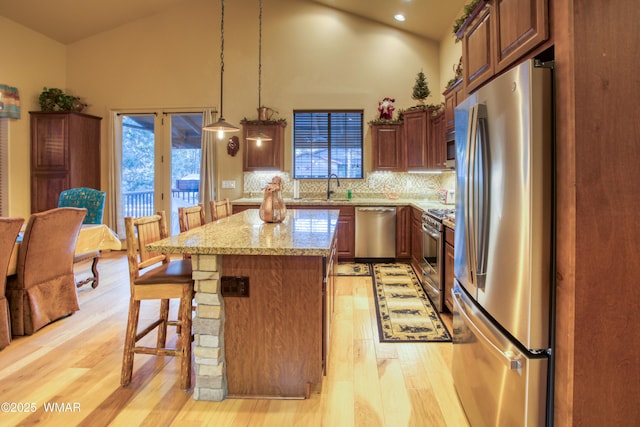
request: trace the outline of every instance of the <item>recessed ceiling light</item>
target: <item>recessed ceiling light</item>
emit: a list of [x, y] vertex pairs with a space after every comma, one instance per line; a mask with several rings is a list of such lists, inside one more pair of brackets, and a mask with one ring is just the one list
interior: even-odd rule
[[395, 20], [399, 22], [404, 22], [406, 19], [404, 15], [402, 14], [396, 14], [394, 17]]

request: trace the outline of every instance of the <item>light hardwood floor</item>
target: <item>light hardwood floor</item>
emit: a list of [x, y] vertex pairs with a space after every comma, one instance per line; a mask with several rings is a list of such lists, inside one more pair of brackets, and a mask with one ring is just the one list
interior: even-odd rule
[[[200, 425], [221, 426], [468, 426], [467, 421], [457, 398], [451, 379], [451, 343], [379, 343], [372, 292], [371, 278], [355, 277], [338, 277], [336, 285], [335, 314], [327, 375], [308, 400], [245, 400], [229, 399], [222, 402], [193, 401], [192, 392], [179, 389], [179, 364], [175, 358], [136, 355], [132, 384], [124, 389], [119, 383], [129, 295], [127, 263], [122, 251], [104, 255], [100, 262], [101, 282], [97, 289], [79, 288], [80, 312], [49, 325], [31, 336], [16, 339], [0, 353], [0, 402], [10, 402], [9, 410], [3, 405], [0, 420], [1, 426], [42, 424], [48, 426], [131, 426], [136, 425], [167, 426]], [[63, 404], [61, 408], [45, 410], [45, 402]], [[80, 277], [89, 268], [81, 264], [76, 270]], [[157, 307], [145, 307], [141, 316], [149, 315]], [[448, 327], [451, 331], [450, 317], [445, 317]]]

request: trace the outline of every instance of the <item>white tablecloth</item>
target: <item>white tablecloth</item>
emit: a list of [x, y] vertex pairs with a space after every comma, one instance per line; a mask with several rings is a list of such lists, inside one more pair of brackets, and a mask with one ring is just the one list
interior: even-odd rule
[[[112, 230], [107, 226], [103, 224], [83, 224], [79, 233], [76, 245], [75, 255], [98, 250], [121, 250], [121, 242]], [[11, 275], [16, 273], [17, 261], [17, 254], [21, 243], [16, 242], [10, 260], [7, 275]]]

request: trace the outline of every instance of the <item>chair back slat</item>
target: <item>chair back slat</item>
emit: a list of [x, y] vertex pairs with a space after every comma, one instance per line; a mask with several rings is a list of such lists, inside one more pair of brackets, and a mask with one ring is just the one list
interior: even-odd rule
[[225, 217], [231, 215], [231, 211], [230, 202], [228, 198], [217, 201], [214, 200], [210, 201], [211, 216], [213, 220], [218, 220]]
[[180, 231], [183, 232], [201, 226], [205, 224], [205, 214], [204, 209], [202, 204], [199, 204], [195, 206], [186, 207], [182, 207], [178, 208]]
[[125, 226], [128, 262], [131, 279], [131, 283], [139, 277], [140, 270], [161, 262], [166, 263], [170, 261], [168, 255], [156, 252], [147, 251], [146, 245], [168, 237], [166, 229], [166, 218], [163, 210], [154, 215], [136, 218], [128, 217], [125, 218]]

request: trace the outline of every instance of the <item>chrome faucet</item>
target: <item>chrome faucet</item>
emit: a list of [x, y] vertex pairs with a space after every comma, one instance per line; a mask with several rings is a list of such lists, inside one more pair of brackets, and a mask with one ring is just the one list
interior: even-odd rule
[[329, 200], [332, 193], [334, 193], [335, 192], [331, 190], [331, 178], [334, 177], [336, 178], [337, 186], [338, 187], [340, 187], [340, 182], [338, 177], [337, 174], [333, 173], [329, 175], [327, 182], [327, 200]]

